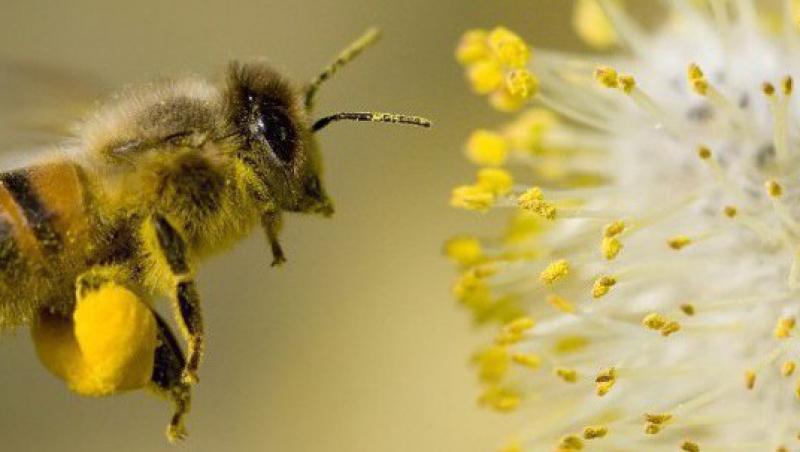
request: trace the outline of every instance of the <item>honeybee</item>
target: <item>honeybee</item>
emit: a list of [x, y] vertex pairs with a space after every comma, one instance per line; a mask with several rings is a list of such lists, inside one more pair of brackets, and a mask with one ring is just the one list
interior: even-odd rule
[[[259, 223], [266, 233], [275, 266], [286, 260], [278, 238], [283, 212], [309, 213], [330, 216], [335, 209], [323, 185], [316, 133], [333, 122], [345, 120], [398, 123], [429, 127], [431, 123], [424, 118], [386, 113], [339, 113], [313, 120], [314, 99], [320, 85], [380, 37], [373, 28], [344, 50], [327, 68], [305, 86], [297, 86], [263, 62], [230, 63], [223, 81], [215, 84], [199, 78], [159, 81], [121, 93], [79, 125], [71, 142], [55, 157], [0, 174], [0, 329], [29, 324], [38, 343], [55, 342], [55, 350], [39, 350], [45, 364], [65, 358], [58, 341], [73, 338], [72, 324], [83, 304], [115, 300], [152, 313], [152, 336], [150, 354], [137, 352], [124, 359], [149, 359], [148, 386], [171, 401], [175, 409], [167, 430], [171, 440], [185, 437], [184, 417], [189, 411], [191, 386], [195, 384], [204, 346], [203, 317], [194, 278], [198, 261], [242, 239]], [[170, 298], [187, 350], [185, 356], [168, 324], [151, 307], [151, 300], [160, 294]], [[96, 396], [135, 386], [135, 382], [120, 382], [101, 390], [73, 388]], [[64, 378], [71, 378], [68, 364], [47, 366]], [[83, 316], [81, 321], [101, 323], [114, 312], [112, 307], [97, 318]], [[114, 344], [116, 331], [103, 331], [107, 344]]]

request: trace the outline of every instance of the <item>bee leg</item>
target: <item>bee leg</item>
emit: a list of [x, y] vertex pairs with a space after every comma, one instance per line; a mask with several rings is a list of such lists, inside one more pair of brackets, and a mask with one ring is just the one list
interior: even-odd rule
[[190, 410], [191, 406], [191, 387], [182, 381], [182, 375], [186, 362], [180, 347], [168, 324], [154, 311], [152, 311], [157, 323], [157, 331], [158, 345], [155, 351], [153, 372], [149, 386], [151, 390], [169, 400], [173, 407], [173, 414], [167, 428], [167, 438], [172, 442], [185, 439], [187, 434], [184, 423], [184, 419]]
[[156, 234], [159, 250], [168, 265], [170, 271], [174, 277], [175, 285], [172, 297], [177, 321], [188, 344], [188, 355], [182, 377], [183, 381], [188, 384], [194, 384], [198, 381], [197, 372], [203, 349], [203, 323], [198, 292], [187, 260], [186, 244], [183, 238], [178, 232], [163, 216], [155, 215], [151, 219]]
[[282, 218], [279, 212], [269, 212], [262, 215], [262, 226], [266, 233], [267, 238], [270, 244], [273, 257], [272, 266], [279, 266], [286, 262], [286, 258], [277, 236], [280, 231], [282, 224]]

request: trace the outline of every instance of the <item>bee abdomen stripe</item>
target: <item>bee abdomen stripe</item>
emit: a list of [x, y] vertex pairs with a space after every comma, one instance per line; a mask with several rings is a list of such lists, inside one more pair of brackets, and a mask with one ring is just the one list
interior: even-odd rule
[[10, 267], [20, 257], [19, 250], [13, 232], [13, 227], [9, 220], [4, 215], [0, 215], [0, 269], [4, 270]]
[[25, 169], [0, 174], [0, 181], [13, 198], [22, 212], [28, 225], [45, 253], [55, 253], [61, 250], [62, 244], [61, 239], [54, 226], [54, 214], [47, 209], [36, 192], [28, 174]]

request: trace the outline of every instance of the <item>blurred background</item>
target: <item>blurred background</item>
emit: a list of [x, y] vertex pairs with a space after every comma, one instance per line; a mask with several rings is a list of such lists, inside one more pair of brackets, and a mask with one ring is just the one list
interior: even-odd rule
[[[7, 451], [147, 451], [170, 450], [213, 451], [268, 450], [287, 452], [322, 450], [331, 452], [490, 451], [514, 426], [475, 405], [477, 387], [467, 359], [482, 337], [449, 295], [453, 270], [439, 252], [446, 237], [487, 226], [479, 215], [452, 211], [447, 204], [451, 187], [474, 177], [460, 150], [472, 128], [497, 124], [504, 118], [490, 111], [484, 100], [470, 94], [452, 54], [459, 35], [470, 27], [506, 24], [540, 47], [577, 48], [569, 23], [570, 0], [529, 0], [479, 1], [449, 0], [366, 1], [340, 0], [155, 1], [117, 2], [90, 0], [63, 2], [1, 0], [0, 5], [0, 57], [40, 62], [92, 75], [112, 87], [190, 71], [214, 77], [229, 58], [266, 57], [294, 79], [304, 81], [316, 74], [341, 48], [373, 24], [383, 28], [385, 40], [325, 85], [319, 98], [318, 113], [370, 109], [414, 113], [430, 117], [436, 124], [433, 130], [362, 124], [338, 124], [321, 134], [329, 191], [337, 202], [337, 214], [331, 219], [288, 217], [282, 241], [290, 261], [281, 269], [271, 269], [268, 247], [260, 233], [205, 264], [198, 275], [208, 333], [208, 347], [188, 424], [190, 435], [185, 443], [169, 447], [163, 435], [170, 411], [166, 403], [141, 391], [105, 399], [84, 399], [72, 394], [37, 362], [26, 329], [0, 337], [0, 449]], [[14, 93], [0, 92], [0, 108], [16, 108]]]

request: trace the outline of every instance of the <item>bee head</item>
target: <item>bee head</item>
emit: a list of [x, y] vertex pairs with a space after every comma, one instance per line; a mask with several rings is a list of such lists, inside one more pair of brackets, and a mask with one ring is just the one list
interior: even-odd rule
[[228, 115], [237, 135], [244, 141], [238, 157], [252, 168], [268, 192], [270, 199], [285, 211], [333, 214], [333, 206], [321, 183], [321, 160], [315, 135], [320, 130], [332, 123], [343, 120], [397, 123], [430, 127], [430, 121], [420, 117], [378, 112], [341, 112], [312, 121], [315, 96], [321, 84], [378, 39], [379, 32], [372, 28], [347, 48], [327, 67], [303, 89], [297, 89], [265, 63], [232, 64], [229, 70], [227, 100]]

